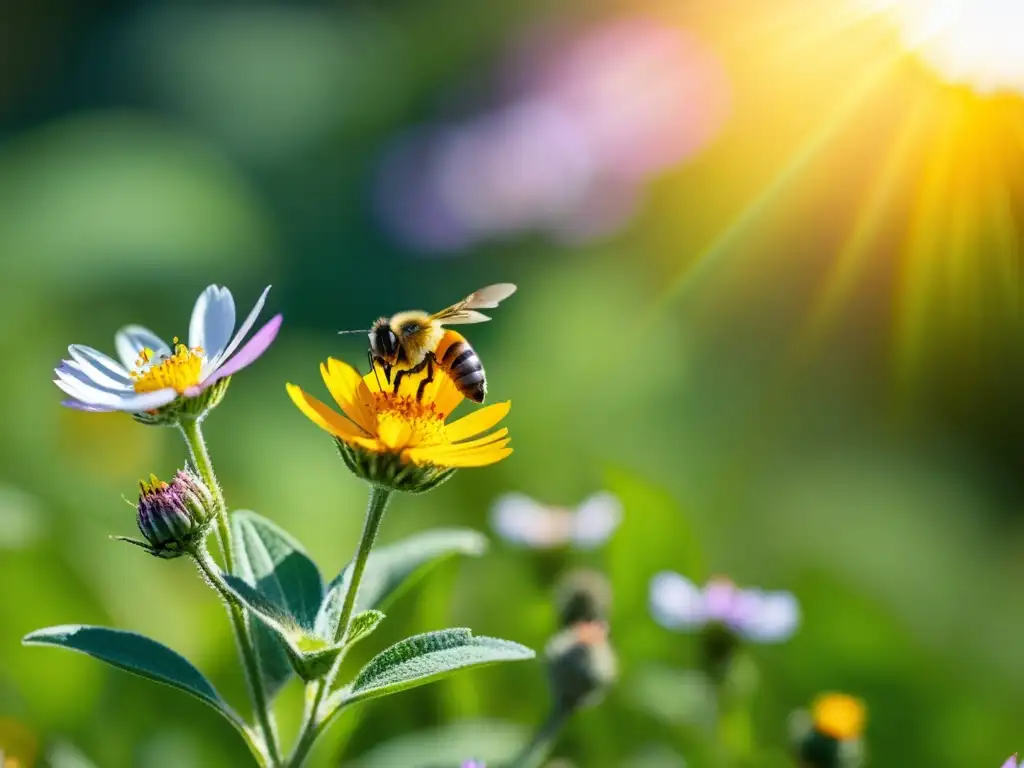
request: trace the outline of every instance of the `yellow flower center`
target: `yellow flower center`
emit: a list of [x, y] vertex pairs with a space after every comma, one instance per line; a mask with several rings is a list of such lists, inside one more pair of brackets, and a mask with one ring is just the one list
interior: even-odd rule
[[438, 412], [433, 402], [427, 403], [418, 401], [413, 397], [405, 395], [397, 395], [391, 392], [375, 392], [374, 396], [377, 411], [378, 427], [378, 435], [402, 433], [409, 429], [407, 445], [434, 445], [448, 442], [445, 432], [444, 415]]
[[201, 347], [190, 348], [173, 338], [174, 352], [170, 355], [154, 361], [154, 351], [148, 348], [142, 349], [135, 364], [137, 370], [131, 372], [135, 392], [142, 393], [173, 387], [180, 395], [191, 387], [198, 385], [200, 376], [204, 351]]
[[842, 741], [856, 739], [863, 733], [866, 717], [866, 711], [862, 702], [854, 697], [842, 694], [825, 694], [813, 704], [812, 715], [815, 730]]

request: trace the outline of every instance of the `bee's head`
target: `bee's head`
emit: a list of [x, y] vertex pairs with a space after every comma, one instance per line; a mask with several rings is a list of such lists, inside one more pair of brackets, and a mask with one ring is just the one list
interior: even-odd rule
[[386, 318], [381, 318], [374, 325], [369, 333], [370, 350], [374, 356], [379, 357], [388, 362], [392, 362], [396, 359], [399, 348], [399, 339]]

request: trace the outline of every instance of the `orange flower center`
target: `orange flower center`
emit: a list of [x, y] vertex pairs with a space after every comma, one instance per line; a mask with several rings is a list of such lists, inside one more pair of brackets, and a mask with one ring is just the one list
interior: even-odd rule
[[378, 427], [378, 436], [396, 428], [409, 430], [410, 437], [409, 444], [438, 444], [447, 442], [445, 431], [444, 415], [438, 412], [433, 402], [426, 403], [418, 401], [413, 397], [405, 395], [397, 395], [391, 392], [374, 392], [374, 398], [377, 411]]
[[814, 704], [812, 711], [813, 725], [818, 732], [843, 741], [857, 738], [863, 733], [866, 717], [865, 707], [860, 700], [844, 694], [828, 694], [819, 698]]
[[189, 348], [182, 344], [174, 337], [174, 352], [154, 361], [155, 352], [148, 347], [141, 351], [135, 365], [137, 370], [130, 372], [135, 392], [142, 393], [173, 387], [179, 394], [184, 394], [186, 390], [199, 384], [204, 351], [201, 347]]

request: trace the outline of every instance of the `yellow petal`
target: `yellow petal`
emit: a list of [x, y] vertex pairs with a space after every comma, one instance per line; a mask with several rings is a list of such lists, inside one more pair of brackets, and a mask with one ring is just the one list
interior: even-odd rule
[[397, 419], [386, 419], [379, 424], [378, 431], [378, 437], [381, 443], [386, 446], [389, 450], [395, 451], [399, 451], [407, 446], [412, 435], [412, 428], [408, 423]]
[[459, 450], [459, 446], [432, 446], [407, 449], [403, 454], [408, 458], [418, 464], [430, 463], [445, 466], [452, 466], [453, 462], [480, 455], [499, 452], [507, 448], [510, 441], [506, 438], [500, 439], [465, 450]]
[[434, 404], [437, 411], [443, 418], [447, 418], [462, 401], [464, 398], [445, 371], [439, 371], [435, 373], [436, 388], [433, 383], [428, 385], [425, 400], [429, 397]]
[[329, 358], [326, 364], [321, 364], [321, 372], [323, 379], [333, 398], [351, 420], [370, 435], [375, 433], [377, 419], [373, 397], [359, 373], [349, 365], [333, 358]]
[[508, 402], [498, 403], [481, 408], [462, 418], [448, 425], [446, 429], [446, 434], [449, 440], [453, 443], [473, 437], [495, 425], [508, 414], [512, 403]]
[[441, 451], [456, 452], [474, 449], [485, 446], [498, 441], [504, 438], [508, 435], [508, 428], [503, 428], [476, 439], [462, 442], [436, 446], [435, 450]]
[[360, 436], [360, 432], [354, 424], [314, 397], [306, 393], [298, 386], [288, 383], [286, 387], [288, 394], [297, 407], [312, 421], [318, 426], [331, 434], [344, 439]]
[[508, 447], [501, 448], [467, 452], [451, 455], [436, 463], [440, 466], [452, 468], [460, 468], [481, 467], [496, 463], [506, 458], [512, 454], [513, 449]]
[[[385, 373], [381, 365], [374, 363], [370, 371], [362, 377], [365, 385], [371, 393], [384, 391], [391, 392], [391, 386], [385, 377]], [[393, 380], [394, 373], [393, 369], [391, 375]]]

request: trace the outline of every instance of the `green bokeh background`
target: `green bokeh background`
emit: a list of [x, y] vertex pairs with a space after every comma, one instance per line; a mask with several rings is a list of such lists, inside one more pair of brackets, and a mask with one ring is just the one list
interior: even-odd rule
[[[112, 351], [113, 332], [130, 321], [184, 336], [194, 297], [211, 281], [230, 286], [241, 311], [270, 283], [269, 311], [285, 313], [282, 335], [263, 359], [236, 378], [206, 432], [230, 505], [267, 515], [298, 537], [330, 578], [351, 556], [361, 527], [365, 490], [338, 461], [331, 443], [288, 403], [285, 380], [321, 394], [317, 365], [327, 355], [362, 362], [362, 340], [334, 333], [406, 307], [439, 308], [487, 282], [514, 281], [521, 291], [470, 336], [486, 362], [492, 399], [510, 399], [514, 455], [495, 467], [463, 472], [428, 496], [397, 498], [384, 521], [382, 541], [443, 524], [488, 529], [487, 509], [499, 493], [514, 490], [566, 506], [603, 487], [621, 494], [627, 514], [609, 545], [597, 553], [529, 553], [496, 542], [485, 558], [447, 562], [396, 605], [360, 658], [410, 633], [458, 625], [541, 649], [555, 628], [549, 592], [560, 570], [579, 563], [603, 568], [616, 589], [611, 635], [621, 657], [621, 682], [600, 707], [577, 716], [555, 750], [581, 767], [703, 765], [693, 679], [694, 640], [659, 629], [646, 612], [647, 579], [660, 568], [795, 591], [804, 607], [804, 625], [791, 643], [751, 650], [762, 681], [752, 714], [758, 765], [785, 765], [786, 718], [823, 689], [862, 695], [871, 710], [867, 739], [874, 766], [995, 766], [1024, 745], [1024, 545], [1022, 463], [1024, 332], [1020, 300], [1024, 141], [1001, 147], [992, 184], [1008, 191], [1003, 227], [989, 238], [983, 202], [975, 237], [956, 244], [971, 292], [942, 294], [913, 316], [920, 334], [910, 363], [894, 332], [908, 311], [904, 245], [923, 166], [936, 150], [927, 134], [913, 149], [869, 243], [857, 254], [864, 268], [825, 330], [810, 343], [805, 329], [834, 259], [850, 241], [909, 92], [947, 88], [913, 60], [899, 60], [885, 84], [847, 110], [851, 80], [892, 35], [880, 25], [831, 27], [806, 0], [662, 3], [479, 3], [468, 0], [198, 5], [48, 1], [14, 3], [0, 12], [0, 361], [0, 716], [21, 722], [43, 742], [71, 744], [99, 766], [242, 766], [247, 756], [240, 738], [201, 703], [78, 656], [19, 645], [25, 632], [56, 623], [98, 623], [147, 633], [191, 658], [231, 701], [244, 708], [244, 685], [223, 611], [185, 561], [162, 562], [107, 538], [133, 532], [132, 499], [138, 477], [171, 474], [187, 456], [175, 433], [112, 416], [62, 410], [49, 373], [72, 341]], [[442, 115], [453, 94], [487, 95], [486, 73], [518, 31], [545, 20], [596, 20], [639, 12], [691, 30], [717, 49], [733, 84], [731, 119], [710, 148], [657, 181], [631, 225], [598, 243], [568, 247], [528, 234], [449, 257], [424, 258], [391, 243], [369, 210], [370, 178], [387, 140], [405, 127]], [[333, 728], [311, 765], [408, 766], [411, 752], [431, 759], [438, 744], [499, 754], [516, 746], [547, 707], [543, 671], [537, 662], [475, 671], [362, 707]], [[293, 683], [277, 704], [283, 732], [291, 733], [301, 713], [301, 690]], [[912, 226], [932, 229], [936, 264], [951, 250], [942, 211]], [[1023, 103], [1011, 95], [999, 99], [1000, 116], [1024, 125]], [[988, 257], [998, 249], [1011, 268], [996, 271]]]

